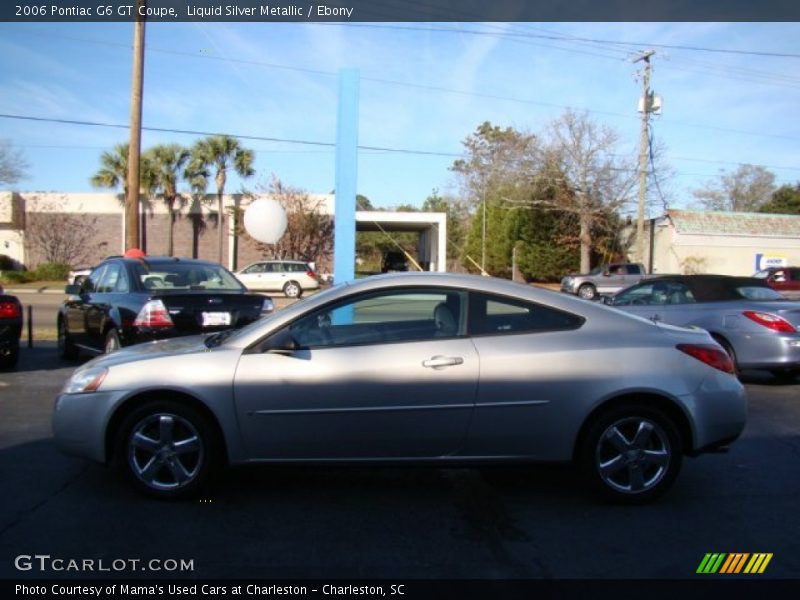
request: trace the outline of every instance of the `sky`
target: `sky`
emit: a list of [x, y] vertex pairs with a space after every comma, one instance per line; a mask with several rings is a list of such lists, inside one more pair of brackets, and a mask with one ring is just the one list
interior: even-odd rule
[[[663, 114], [652, 118], [653, 139], [666, 148], [663, 180], [666, 205], [687, 208], [695, 202], [690, 191], [743, 163], [764, 165], [776, 174], [778, 184], [800, 182], [800, 23], [379, 23], [202, 23], [147, 23], [143, 121], [144, 127], [249, 136], [241, 142], [255, 151], [256, 176], [244, 182], [231, 176], [226, 191], [265, 190], [273, 174], [285, 183], [316, 194], [334, 190], [336, 126], [338, 74], [341, 69], [359, 69], [359, 145], [396, 150], [359, 150], [358, 190], [380, 208], [408, 204], [420, 206], [430, 193], [458, 194], [458, 181], [449, 168], [463, 150], [462, 141], [484, 121], [537, 133], [570, 107], [619, 132], [618, 154], [636, 155], [641, 123], [636, 109], [641, 90], [636, 52], [653, 48], [651, 88], [663, 99]], [[0, 137], [22, 150], [30, 165], [29, 177], [14, 186], [21, 191], [88, 192], [102, 152], [128, 139], [133, 25], [129, 23], [0, 23], [0, 115], [114, 124], [123, 128], [68, 124], [0, 117]], [[163, 142], [191, 145], [200, 134], [143, 131], [143, 149]], [[689, 46], [726, 52], [668, 48], [664, 46]]]

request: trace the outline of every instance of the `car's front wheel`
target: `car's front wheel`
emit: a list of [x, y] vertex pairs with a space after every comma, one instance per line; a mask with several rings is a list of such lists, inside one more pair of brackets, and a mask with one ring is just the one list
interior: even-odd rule
[[63, 318], [59, 318], [57, 325], [57, 344], [59, 357], [64, 360], [73, 360], [77, 359], [79, 352], [78, 348], [75, 346], [67, 329], [66, 320]]
[[666, 492], [673, 483], [679, 472], [682, 460], [681, 442], [680, 435], [672, 419], [658, 409], [649, 406], [636, 404], [616, 408], [603, 413], [591, 424], [585, 437], [581, 455], [582, 466], [589, 482], [595, 489], [608, 498], [625, 503], [642, 503], [652, 500]]
[[584, 299], [589, 300], [594, 300], [597, 294], [596, 288], [591, 284], [582, 284], [578, 290], [578, 296]]
[[152, 496], [164, 499], [172, 499], [195, 495], [209, 483], [221, 464], [221, 443], [208, 419], [192, 407], [172, 401], [150, 401], [137, 408], [123, 422], [117, 442], [117, 461], [128, 478], [140, 490]]

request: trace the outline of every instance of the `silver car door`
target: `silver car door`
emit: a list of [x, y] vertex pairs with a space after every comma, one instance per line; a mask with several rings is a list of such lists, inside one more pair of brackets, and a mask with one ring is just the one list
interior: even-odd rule
[[271, 348], [271, 341], [241, 357], [234, 380], [234, 394], [243, 438], [251, 457], [263, 459], [327, 459], [416, 458], [442, 457], [457, 452], [463, 441], [474, 406], [478, 376], [478, 359], [473, 343], [463, 333], [463, 319], [454, 318], [456, 329], [444, 332], [437, 330], [433, 310], [457, 294], [418, 292], [414, 294], [393, 292], [388, 296], [370, 296], [330, 310], [322, 309], [308, 314], [272, 337], [286, 336], [299, 343], [299, 349]]

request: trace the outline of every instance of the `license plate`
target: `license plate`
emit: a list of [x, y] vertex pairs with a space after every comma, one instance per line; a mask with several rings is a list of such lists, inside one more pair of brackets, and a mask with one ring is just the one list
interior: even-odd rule
[[227, 312], [202, 312], [202, 326], [206, 327], [227, 326], [231, 324], [231, 315]]

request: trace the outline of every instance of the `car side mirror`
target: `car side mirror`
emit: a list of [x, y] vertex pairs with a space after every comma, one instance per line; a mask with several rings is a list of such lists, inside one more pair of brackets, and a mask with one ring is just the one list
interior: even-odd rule
[[268, 339], [263, 347], [263, 351], [272, 354], [291, 355], [301, 348], [287, 327]]
[[614, 304], [614, 300], [613, 297], [606, 295], [601, 295], [600, 300], [604, 305], [606, 305], [610, 306]]
[[65, 294], [70, 295], [79, 295], [81, 290], [81, 285], [79, 284], [69, 284], [65, 286]]

